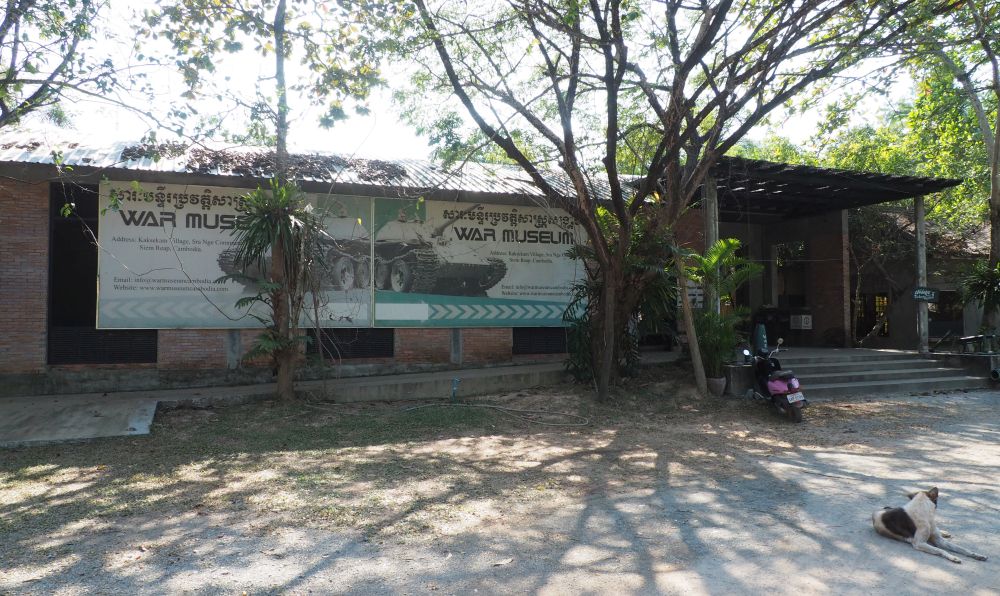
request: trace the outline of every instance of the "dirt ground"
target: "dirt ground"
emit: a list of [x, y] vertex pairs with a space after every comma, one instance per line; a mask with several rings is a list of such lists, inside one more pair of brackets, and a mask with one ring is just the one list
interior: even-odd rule
[[[170, 593], [522, 594], [914, 594], [919, 593], [1000, 594], [1000, 393], [988, 391], [843, 400], [813, 404], [800, 426], [779, 419], [760, 405], [733, 400], [696, 400], [667, 374], [631, 381], [610, 405], [596, 405], [573, 386], [481, 398], [475, 404], [572, 413], [587, 419], [519, 413], [482, 408], [401, 405], [265, 404], [159, 414], [151, 437], [102, 440], [86, 444], [0, 452], [0, 594]], [[906, 489], [940, 487], [939, 524], [953, 533], [954, 541], [991, 557], [958, 565], [875, 535], [870, 524], [871, 511], [904, 502]]]

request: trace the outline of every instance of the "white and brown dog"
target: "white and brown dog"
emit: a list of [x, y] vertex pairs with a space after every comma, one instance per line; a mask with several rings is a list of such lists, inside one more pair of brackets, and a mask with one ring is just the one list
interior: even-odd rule
[[883, 536], [912, 544], [916, 550], [940, 556], [956, 563], [962, 562], [959, 558], [945, 551], [949, 551], [983, 561], [988, 558], [944, 540], [951, 535], [936, 528], [935, 517], [939, 493], [936, 487], [929, 490], [909, 494], [910, 501], [902, 507], [884, 509], [873, 514], [872, 519], [875, 530]]

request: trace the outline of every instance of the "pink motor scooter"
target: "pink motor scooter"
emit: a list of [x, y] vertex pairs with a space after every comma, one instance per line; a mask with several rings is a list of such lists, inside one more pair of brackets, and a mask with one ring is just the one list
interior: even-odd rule
[[[802, 392], [800, 383], [791, 370], [782, 370], [780, 362], [776, 357], [784, 339], [778, 338], [776, 348], [769, 353], [763, 349], [754, 356], [756, 388], [747, 389], [746, 398], [770, 401], [777, 413], [787, 417], [797, 423], [802, 422], [803, 418], [802, 410], [809, 404]], [[744, 350], [744, 354], [749, 356], [749, 350]]]

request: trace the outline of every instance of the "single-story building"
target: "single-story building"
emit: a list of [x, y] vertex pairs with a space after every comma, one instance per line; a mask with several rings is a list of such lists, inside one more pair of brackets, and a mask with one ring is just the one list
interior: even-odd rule
[[[855, 306], [858, 310], [857, 339], [868, 337], [863, 345], [870, 348], [913, 349], [918, 340], [916, 327], [917, 303], [912, 297], [916, 287], [916, 228], [912, 211], [891, 209], [876, 213], [865, 213], [866, 218], [882, 218], [874, 230], [881, 235], [874, 247], [881, 250], [876, 263], [870, 253], [872, 246], [857, 232], [852, 232], [852, 239], [864, 267], [852, 269], [852, 292], [857, 292]], [[960, 280], [976, 261], [988, 259], [990, 244], [989, 224], [958, 230], [942, 225], [927, 225], [927, 286], [933, 290], [934, 301], [928, 304], [928, 333], [931, 346], [938, 345], [943, 349], [953, 349], [961, 337], [978, 335], [982, 320], [982, 308], [976, 304], [965, 304], [961, 295]]]
[[[0, 337], [0, 395], [212, 385], [266, 378], [270, 370], [242, 365], [242, 356], [255, 339], [259, 322], [234, 304], [255, 290], [235, 279], [218, 280], [231, 269], [232, 226], [243, 197], [267, 179], [271, 158], [267, 153], [121, 143], [101, 148], [69, 143], [58, 146], [8, 138], [0, 141], [0, 291], [3, 333]], [[561, 315], [572, 283], [583, 273], [565, 250], [584, 236], [568, 215], [547, 205], [523, 172], [507, 166], [468, 163], [459, 173], [423, 161], [351, 159], [333, 155], [295, 155], [291, 161], [307, 201], [324, 215], [329, 236], [327, 266], [306, 324], [326, 329], [324, 346], [355, 373], [502, 364], [542, 358], [559, 358], [566, 347]], [[847, 172], [724, 157], [706, 185], [701, 208], [690, 211], [677, 235], [697, 250], [717, 236], [742, 238], [748, 257], [770, 263], [765, 276], [747, 287], [740, 301], [766, 314], [772, 332], [800, 345], [846, 345], [850, 313], [847, 208], [933, 193], [958, 181]]]

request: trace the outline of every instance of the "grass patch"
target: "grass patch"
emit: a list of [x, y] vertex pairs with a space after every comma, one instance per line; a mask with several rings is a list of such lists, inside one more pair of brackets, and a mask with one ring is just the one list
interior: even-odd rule
[[363, 485], [379, 490], [412, 479], [421, 479], [433, 474], [436, 466], [423, 460], [410, 461], [405, 452], [409, 446], [442, 439], [476, 436], [510, 426], [500, 413], [479, 408], [419, 407], [392, 405], [347, 406], [303, 403], [283, 404], [270, 402], [210, 410], [178, 410], [159, 413], [149, 437], [99, 439], [92, 442], [17, 449], [6, 452], [0, 466], [0, 527], [5, 533], [52, 529], [77, 521], [171, 511], [253, 509], [269, 512], [290, 512], [335, 525], [355, 525], [383, 505], [376, 496], [359, 494], [347, 489]]

